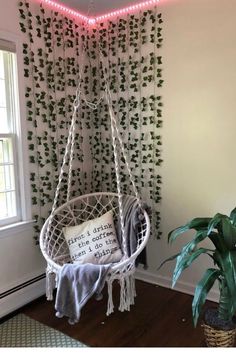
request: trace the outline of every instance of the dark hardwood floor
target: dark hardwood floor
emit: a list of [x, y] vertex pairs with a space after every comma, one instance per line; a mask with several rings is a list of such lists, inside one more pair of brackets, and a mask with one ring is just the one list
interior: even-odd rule
[[[130, 312], [122, 312], [117, 311], [108, 317], [106, 315], [106, 307], [107, 301], [106, 290], [103, 300], [99, 301], [91, 299], [82, 310], [81, 318], [79, 323], [73, 326], [69, 325], [66, 319], [58, 319], [55, 314], [53, 302], [49, 302], [43, 297], [26, 306], [19, 311], [36, 320], [62, 332], [82, 342], [91, 347], [200, 347], [205, 346], [203, 336], [203, 332], [200, 323], [196, 329], [192, 325], [191, 308], [192, 296], [180, 293], [175, 291], [139, 281], [136, 281], [137, 292], [136, 303], [132, 307]], [[116, 304], [118, 305], [119, 296], [118, 287], [115, 288], [114, 295]]]

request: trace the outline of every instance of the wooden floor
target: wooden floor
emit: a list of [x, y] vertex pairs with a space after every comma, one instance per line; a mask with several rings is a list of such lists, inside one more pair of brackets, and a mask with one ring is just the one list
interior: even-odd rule
[[[26, 306], [20, 311], [34, 319], [62, 332], [82, 342], [91, 347], [205, 347], [202, 330], [200, 323], [196, 329], [192, 326], [191, 307], [192, 297], [175, 291], [139, 281], [136, 282], [137, 292], [136, 304], [132, 307], [131, 311], [122, 313], [118, 311], [108, 317], [106, 315], [106, 303], [107, 299], [105, 295], [103, 300], [98, 301], [91, 299], [82, 310], [81, 318], [79, 323], [73, 326], [69, 325], [66, 319], [58, 319], [55, 315], [53, 303], [41, 298]], [[115, 291], [116, 304], [118, 302], [118, 287]]]

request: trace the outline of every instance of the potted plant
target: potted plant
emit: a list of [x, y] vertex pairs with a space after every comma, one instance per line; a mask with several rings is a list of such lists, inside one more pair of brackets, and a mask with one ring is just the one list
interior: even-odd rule
[[[220, 294], [219, 303], [217, 309], [208, 309], [205, 313], [203, 324], [206, 341], [207, 346], [213, 346], [226, 347], [234, 345], [236, 323], [234, 317], [236, 310], [236, 208], [232, 210], [229, 216], [218, 213], [212, 218], [195, 218], [186, 224], [175, 229], [168, 234], [168, 242], [171, 243], [184, 233], [190, 230], [196, 230], [192, 240], [184, 245], [181, 252], [169, 258], [162, 263], [160, 267], [168, 261], [176, 259], [176, 265], [173, 274], [173, 280], [172, 287], [174, 287], [181, 273], [187, 268], [201, 255], [205, 255], [211, 258], [213, 262], [213, 267], [206, 270], [202, 278], [196, 286], [192, 306], [192, 315], [195, 328], [201, 313], [208, 294], [216, 280], [218, 282]], [[202, 241], [207, 239], [210, 240], [213, 247], [206, 248], [201, 246]]]

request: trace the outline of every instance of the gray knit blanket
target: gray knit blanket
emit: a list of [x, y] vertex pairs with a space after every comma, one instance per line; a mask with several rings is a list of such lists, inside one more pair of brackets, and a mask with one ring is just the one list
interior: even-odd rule
[[81, 309], [86, 303], [95, 293], [100, 294], [104, 286], [107, 273], [110, 268], [110, 264], [105, 265], [85, 264], [65, 264], [61, 269], [58, 275], [57, 291], [55, 304], [56, 316], [60, 318], [66, 316], [70, 324], [74, 324], [78, 322], [80, 318]]
[[[68, 317], [70, 325], [79, 322], [81, 310], [86, 303], [95, 293], [100, 294], [104, 286], [107, 274], [112, 264], [101, 265], [89, 264], [65, 264], [58, 273], [57, 290], [55, 305], [56, 313], [56, 317]], [[129, 257], [137, 249], [137, 234], [140, 223], [140, 209], [136, 200], [134, 200], [128, 197], [123, 197], [123, 206], [125, 227], [125, 231], [127, 246], [127, 253]], [[116, 227], [117, 237], [120, 243], [122, 243], [122, 238], [120, 224], [119, 219]]]
[[[124, 215], [125, 234], [127, 247], [127, 251], [128, 257], [135, 252], [137, 248], [137, 235], [139, 231], [140, 225], [140, 221], [145, 217], [140, 209], [140, 208], [137, 200], [129, 197], [130, 196], [124, 196], [122, 199], [122, 203]], [[146, 249], [144, 249], [141, 254], [136, 265], [140, 263], [147, 267], [146, 253]], [[120, 220], [118, 220], [116, 227], [117, 238], [118, 238], [120, 244], [122, 244], [122, 237]], [[150, 211], [146, 204], [143, 204], [141, 207], [149, 213]]]

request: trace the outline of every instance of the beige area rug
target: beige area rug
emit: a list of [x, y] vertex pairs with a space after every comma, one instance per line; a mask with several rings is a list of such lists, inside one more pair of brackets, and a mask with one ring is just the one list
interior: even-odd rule
[[72, 338], [60, 332], [42, 324], [28, 317], [23, 314], [19, 314], [4, 322], [0, 326], [0, 347], [65, 347], [69, 348], [74, 347], [87, 347], [87, 346]]

